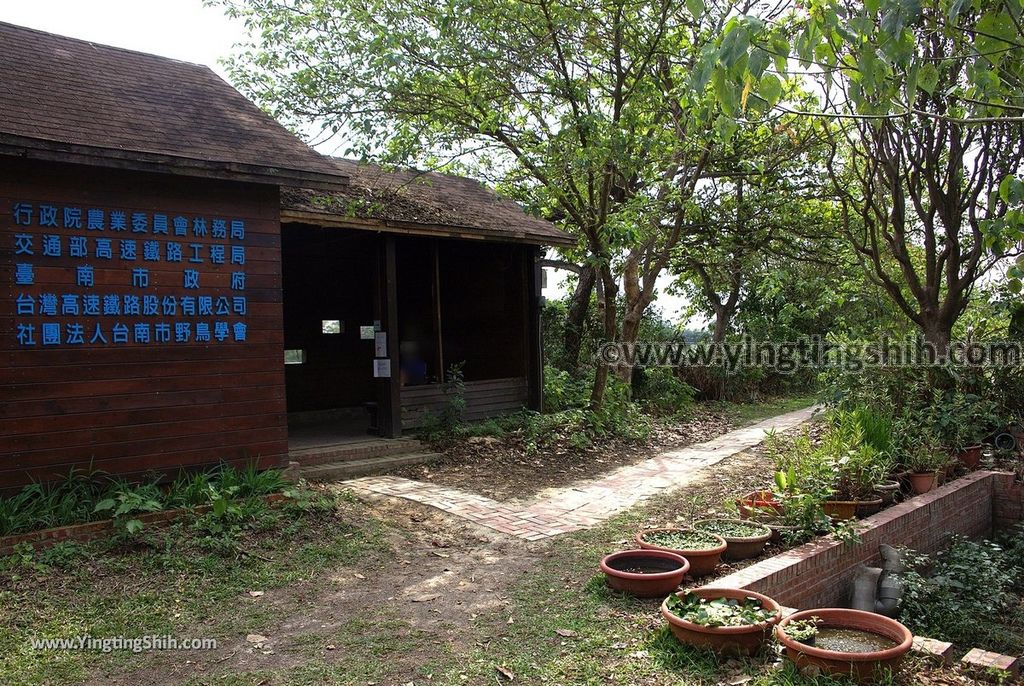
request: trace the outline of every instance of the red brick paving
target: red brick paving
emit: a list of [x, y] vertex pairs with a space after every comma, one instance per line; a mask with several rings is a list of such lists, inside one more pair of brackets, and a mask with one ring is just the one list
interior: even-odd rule
[[783, 431], [796, 427], [809, 419], [816, 408], [808, 408], [774, 417], [756, 424], [724, 434], [709, 441], [664, 453], [642, 462], [618, 468], [597, 479], [543, 492], [530, 502], [500, 502], [477, 494], [392, 476], [371, 476], [343, 482], [343, 486], [366, 493], [403, 498], [434, 507], [496, 531], [531, 541], [536, 541], [594, 526], [616, 514], [662, 491], [691, 483], [708, 467], [760, 443], [769, 430]]

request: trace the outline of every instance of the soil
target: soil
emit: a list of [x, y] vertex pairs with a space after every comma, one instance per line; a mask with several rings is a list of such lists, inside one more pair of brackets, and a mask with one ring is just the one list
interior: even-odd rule
[[[215, 651], [149, 653], [144, 667], [114, 676], [98, 675], [84, 683], [90, 686], [121, 684], [136, 686], [169, 686], [190, 678], [201, 684], [214, 684], [227, 675], [264, 670], [290, 670], [317, 661], [327, 663], [346, 658], [346, 651], [332, 645], [336, 638], [351, 631], [350, 621], [363, 618], [369, 622], [400, 620], [407, 624], [398, 630], [397, 639], [414, 634], [427, 635], [430, 647], [448, 645], [457, 653], [469, 650], [480, 634], [498, 640], [509, 620], [507, 588], [544, 554], [545, 548], [487, 532], [428, 507], [397, 499], [380, 499], [368, 504], [365, 513], [388, 522], [387, 541], [398, 556], [372, 560], [356, 568], [330, 568], [324, 576], [240, 600], [238, 614], [243, 617], [253, 612], [252, 603], [262, 604], [259, 614], [277, 616], [269, 631], [220, 641]], [[420, 682], [424, 662], [432, 656], [418, 649], [389, 657], [388, 683]], [[188, 635], [198, 637], [211, 635], [211, 625], [196, 625]], [[311, 661], [310, 647], [317, 652]]]
[[548, 488], [557, 488], [610, 471], [618, 467], [638, 463], [662, 452], [709, 440], [735, 428], [737, 423], [727, 411], [696, 407], [685, 420], [660, 421], [655, 424], [647, 441], [630, 441], [616, 438], [599, 441], [589, 448], [581, 449], [570, 446], [566, 437], [557, 437], [550, 447], [530, 452], [522, 436], [511, 434], [503, 438], [477, 437], [434, 445], [432, 449], [445, 455], [442, 459], [426, 465], [419, 465], [394, 472], [398, 476], [480, 494], [501, 501], [525, 500]]

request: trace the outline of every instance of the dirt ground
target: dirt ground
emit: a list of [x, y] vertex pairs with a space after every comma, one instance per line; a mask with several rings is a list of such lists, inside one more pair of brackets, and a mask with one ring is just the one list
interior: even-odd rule
[[[404, 642], [415, 648], [389, 656], [387, 683], [405, 684], [423, 678], [422, 667], [441, 652], [464, 652], [479, 630], [500, 637], [500, 629], [508, 620], [504, 608], [509, 603], [504, 591], [543, 553], [544, 546], [531, 546], [510, 538], [465, 525], [429, 507], [398, 499], [381, 499], [367, 504], [365, 513], [389, 522], [384, 539], [395, 555], [385, 554], [358, 566], [326, 569], [321, 577], [238, 600], [237, 616], [256, 615], [272, 627], [264, 633], [246, 633], [231, 641], [221, 641], [215, 651], [153, 653], [144, 667], [116, 675], [96, 675], [86, 685], [131, 684], [135, 686], [162, 686], [181, 683], [218, 684], [231, 675], [299, 669], [312, 663], [326, 665], [353, 657], [353, 639]], [[189, 635], [211, 635], [209, 628], [199, 624]], [[386, 630], [388, 637], [376, 636], [375, 628]], [[247, 680], [243, 683], [275, 683], [270, 677], [264, 682]]]
[[[144, 666], [124, 673], [97, 675], [86, 683], [90, 686], [113, 684], [164, 686], [189, 680], [190, 684], [278, 683], [275, 673], [309, 669], [311, 664], [326, 666], [347, 659], [373, 641], [393, 641], [405, 648], [389, 653], [386, 679], [379, 684], [420, 683], [438, 660], [465, 653], [481, 642], [501, 641], [505, 630], [516, 621], [510, 591], [520, 577], [552, 553], [559, 539], [531, 544], [481, 528], [427, 507], [400, 499], [374, 498], [357, 506], [364, 515], [386, 522], [385, 542], [390, 551], [356, 566], [324, 570], [323, 576], [239, 600], [234, 608], [245, 627], [244, 617], [254, 615], [268, 626], [259, 633], [241, 629], [233, 640], [222, 641], [216, 650], [191, 653], [151, 653]], [[703, 479], [681, 491], [647, 517], [643, 524], [654, 526], [686, 521], [721, 511], [721, 503], [736, 492], [762, 485], [770, 465], [762, 450], [755, 449], [734, 456], [719, 464]], [[596, 558], [593, 569], [573, 569], [571, 583], [578, 584], [596, 572]], [[266, 672], [267, 680], [231, 681], [232, 675], [258, 675]], [[213, 626], [198, 625], [189, 633], [194, 636], [210, 635]], [[608, 550], [631, 544], [631, 540], [607, 541]], [[726, 575], [738, 567], [722, 565], [715, 576]], [[364, 641], [354, 646], [353, 632], [365, 632]]]
[[648, 441], [634, 442], [616, 438], [600, 440], [588, 449], [576, 449], [561, 440], [555, 440], [550, 447], [530, 451], [521, 435], [511, 434], [504, 438], [478, 437], [436, 445], [433, 449], [443, 452], [444, 458], [431, 464], [414, 466], [393, 473], [399, 476], [477, 493], [502, 501], [528, 499], [544, 489], [562, 487], [583, 479], [591, 478], [620, 466], [641, 462], [661, 452], [712, 439], [736, 427], [737, 420], [728, 411], [697, 407], [686, 420], [655, 423]]

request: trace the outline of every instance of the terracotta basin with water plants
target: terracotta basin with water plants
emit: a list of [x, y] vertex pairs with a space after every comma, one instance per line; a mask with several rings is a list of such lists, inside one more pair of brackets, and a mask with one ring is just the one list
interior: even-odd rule
[[640, 531], [635, 536], [636, 543], [643, 549], [667, 551], [684, 557], [690, 564], [689, 575], [695, 579], [713, 573], [727, 547], [726, 541], [718, 536], [705, 532], [681, 528], [661, 528]]
[[661, 607], [661, 612], [675, 637], [683, 644], [712, 650], [723, 655], [754, 655], [762, 648], [770, 636], [774, 626], [781, 618], [780, 606], [772, 599], [762, 594], [740, 589], [720, 588], [700, 588], [678, 593], [665, 599]]
[[[912, 646], [913, 636], [909, 630], [897, 621], [871, 612], [838, 608], [823, 608], [797, 612], [780, 621], [775, 629], [776, 637], [783, 647], [787, 658], [799, 669], [813, 665], [829, 675], [851, 677], [861, 684], [880, 683], [886, 671], [894, 671]], [[811, 646], [807, 641], [796, 640], [786, 633], [786, 627], [795, 622], [803, 624], [813, 620], [817, 627], [817, 634]]]
[[727, 542], [727, 548], [723, 556], [730, 560], [742, 560], [758, 556], [772, 537], [772, 531], [768, 526], [749, 519], [707, 519], [694, 522], [692, 526], [695, 530], [707, 532], [719, 536]]
[[684, 557], [668, 551], [639, 549], [615, 552], [601, 559], [600, 567], [610, 588], [643, 598], [663, 597], [674, 592], [681, 584], [691, 565]]

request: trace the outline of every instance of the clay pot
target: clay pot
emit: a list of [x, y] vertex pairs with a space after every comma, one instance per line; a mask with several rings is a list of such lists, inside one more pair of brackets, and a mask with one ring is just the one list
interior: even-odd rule
[[921, 494], [929, 492], [937, 485], [938, 472], [915, 472], [908, 475], [912, 490], [916, 494]]
[[[897, 621], [874, 613], [858, 610], [833, 608], [799, 611], [780, 621], [775, 630], [776, 636], [785, 649], [785, 655], [799, 670], [812, 665], [831, 675], [853, 677], [858, 683], [865, 684], [880, 683], [879, 676], [886, 670], [895, 670], [913, 644], [913, 636], [909, 630]], [[812, 616], [819, 619], [819, 628], [851, 629], [878, 634], [897, 643], [894, 647], [877, 651], [852, 653], [828, 650], [796, 641], [785, 634], [785, 627], [789, 622], [810, 619]]]
[[758, 512], [773, 512], [777, 514], [783, 514], [783, 505], [771, 490], [765, 489], [763, 490], [754, 491], [736, 499], [736, 504], [739, 512], [740, 518], [744, 519], [751, 518], [756, 518]]
[[[615, 552], [603, 558], [600, 563], [600, 568], [604, 572], [607, 585], [613, 589], [642, 598], [663, 597], [673, 592], [681, 585], [690, 565], [684, 557], [667, 551], [642, 549]], [[627, 572], [622, 570], [635, 567], [662, 570], [648, 573]]]
[[901, 486], [897, 480], [886, 481], [876, 485], [874, 489], [881, 497], [883, 503], [883, 507], [891, 505], [895, 502], [897, 494], [900, 492]]
[[822, 503], [822, 509], [826, 515], [835, 520], [845, 521], [854, 519], [857, 513], [858, 501], [843, 501], [829, 500]]
[[976, 469], [981, 462], [983, 445], [977, 444], [966, 448], [957, 455], [958, 462], [971, 471]]
[[721, 588], [700, 588], [689, 591], [705, 599], [728, 598], [741, 600], [750, 597], [756, 598], [761, 601], [764, 607], [776, 613], [771, 620], [754, 625], [731, 627], [708, 627], [688, 622], [669, 611], [667, 607], [667, 599], [662, 603], [661, 613], [668, 623], [672, 632], [681, 643], [695, 647], [710, 649], [722, 655], [754, 655], [761, 649], [770, 635], [773, 627], [781, 618], [779, 605], [769, 597], [748, 590]]
[[754, 520], [770, 529], [772, 533], [770, 542], [776, 544], [782, 543], [786, 533], [794, 531], [796, 527], [787, 525], [780, 519], [775, 519], [755, 518]]
[[861, 518], [870, 516], [880, 511], [883, 506], [883, 499], [880, 497], [872, 500], [863, 500], [857, 501], [856, 516]]
[[721, 537], [727, 544], [727, 548], [723, 555], [726, 559], [735, 561], [752, 558], [760, 555], [768, 541], [773, 537], [770, 527], [754, 522], [741, 520], [708, 520], [694, 521], [693, 525], [694, 529], [706, 531], [703, 526], [714, 521], [731, 521], [748, 526], [754, 525], [759, 527], [764, 531], [760, 534], [755, 536], [728, 536], [720, 534], [713, 534]]
[[651, 529], [639, 532], [635, 536], [635, 541], [642, 549], [667, 551], [684, 557], [690, 563], [689, 574], [692, 578], [699, 578], [713, 573], [720, 561], [722, 555], [728, 547], [726, 541], [720, 537], [714, 536], [721, 542], [717, 547], [700, 550], [679, 550], [667, 548], [647, 542], [644, 536], [648, 534], [663, 532], [671, 532], [675, 533], [688, 531], [687, 529], [677, 528], [663, 528], [661, 529]]

